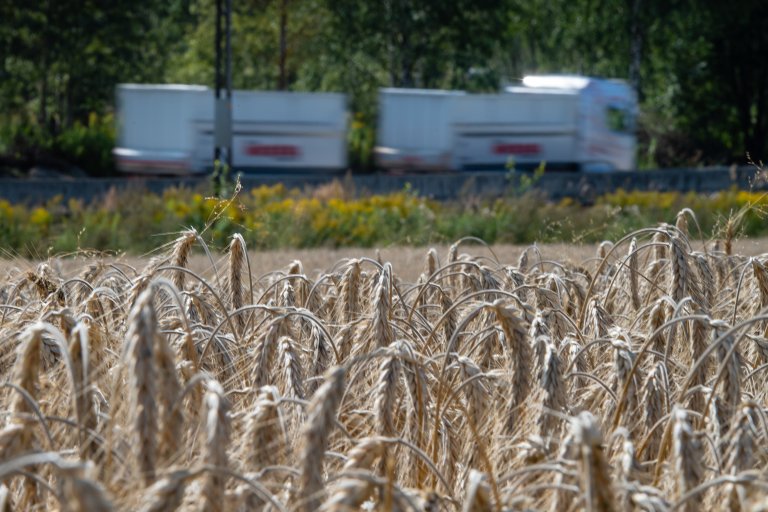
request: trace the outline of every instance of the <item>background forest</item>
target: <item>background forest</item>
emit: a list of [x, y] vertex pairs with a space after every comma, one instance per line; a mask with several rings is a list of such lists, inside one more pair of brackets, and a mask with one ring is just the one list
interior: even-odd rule
[[[642, 167], [692, 166], [764, 160], [768, 146], [768, 3], [760, 0], [474, 0], [442, 2], [418, 0], [233, 0], [233, 81], [235, 88], [346, 92], [350, 97], [351, 125], [350, 150], [354, 166], [368, 169], [374, 136], [376, 91], [381, 86], [457, 88], [489, 92], [531, 73], [558, 72], [625, 78], [636, 87], [641, 100], [640, 153], [637, 158]], [[98, 175], [112, 172], [110, 152], [114, 138], [113, 96], [115, 84], [124, 82], [213, 84], [215, 0], [3, 0], [0, 11], [0, 168], [19, 162], [69, 162]]]

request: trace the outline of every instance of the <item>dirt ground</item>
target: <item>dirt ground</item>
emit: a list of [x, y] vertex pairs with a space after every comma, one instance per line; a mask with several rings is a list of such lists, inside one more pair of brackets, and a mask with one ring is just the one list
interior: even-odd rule
[[[278, 270], [283, 270], [294, 260], [301, 261], [308, 276], [314, 278], [320, 273], [331, 268], [342, 259], [366, 257], [390, 262], [396, 275], [406, 282], [416, 280], [424, 268], [425, 257], [430, 247], [436, 249], [441, 262], [446, 261], [449, 247], [443, 245], [423, 247], [347, 248], [337, 249], [292, 249], [265, 251], [251, 251], [249, 256], [253, 275], [257, 277]], [[529, 262], [535, 262], [537, 252], [542, 260], [583, 264], [596, 256], [597, 245], [551, 244], [536, 244], [537, 251], [529, 252]], [[505, 245], [484, 246], [467, 242], [461, 245], [460, 252], [470, 254], [506, 264], [515, 264], [523, 250], [531, 246]], [[734, 245], [734, 252], [748, 257], [768, 253], [768, 238], [737, 240]], [[94, 257], [80, 255], [68, 258], [54, 259], [54, 264], [60, 267], [64, 276], [75, 276], [84, 266], [94, 261]], [[22, 271], [34, 269], [38, 262], [24, 259], [6, 257], [0, 260], [0, 276], [9, 271]], [[192, 255], [189, 264], [190, 268], [205, 275], [212, 275], [210, 259], [202, 252]], [[120, 256], [106, 259], [110, 261], [118, 261], [140, 270], [150, 257]], [[213, 254], [213, 259], [219, 271], [227, 266], [223, 254]], [[702, 242], [694, 242], [694, 250], [703, 250]]]

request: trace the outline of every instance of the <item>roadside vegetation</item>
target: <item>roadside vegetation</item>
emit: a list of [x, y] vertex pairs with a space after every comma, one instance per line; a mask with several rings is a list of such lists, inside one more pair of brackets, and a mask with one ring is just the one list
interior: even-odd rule
[[[14, 255], [38, 257], [81, 249], [143, 253], [171, 239], [182, 229], [197, 229], [211, 245], [221, 246], [235, 233], [240, 233], [252, 249], [333, 247], [361, 247], [449, 243], [463, 237], [477, 237], [488, 243], [578, 242], [588, 243], [621, 236], [640, 227], [673, 221], [678, 211], [688, 208], [696, 213], [699, 224], [691, 227], [698, 235], [708, 238], [730, 231], [732, 235], [756, 236], [768, 234], [764, 213], [768, 203], [767, 195], [733, 189], [710, 195], [621, 191], [600, 197], [589, 207], [568, 199], [550, 203], [534, 191], [512, 194], [493, 200], [465, 198], [461, 202], [442, 203], [430, 200], [409, 189], [386, 195], [360, 195], [347, 191], [341, 182], [311, 190], [288, 189], [281, 185], [240, 191], [224, 201], [190, 189], [171, 189], [158, 196], [139, 190], [110, 194], [88, 205], [81, 200], [56, 198], [43, 205], [32, 207], [0, 200], [0, 245]], [[737, 217], [738, 224], [726, 222]]]

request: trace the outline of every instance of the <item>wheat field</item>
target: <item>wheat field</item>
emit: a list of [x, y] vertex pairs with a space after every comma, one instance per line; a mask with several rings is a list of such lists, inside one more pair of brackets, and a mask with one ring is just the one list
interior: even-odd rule
[[295, 258], [265, 269], [236, 234], [223, 257], [210, 255], [200, 234], [186, 230], [149, 260], [124, 261], [93, 258], [66, 272], [52, 260], [31, 267], [5, 265], [0, 288], [0, 361], [3, 426], [0, 432], [0, 510], [148, 511], [542, 510], [768, 510], [766, 391], [768, 351], [768, 255], [746, 255], [732, 239], [698, 241], [689, 226], [695, 217], [683, 210], [674, 225], [652, 226], [594, 248], [589, 256], [573, 261], [565, 247], [544, 255], [536, 246], [522, 250], [513, 261], [464, 239], [445, 249], [420, 250], [419, 263], [394, 264], [385, 251], [369, 256], [340, 258], [317, 273]]

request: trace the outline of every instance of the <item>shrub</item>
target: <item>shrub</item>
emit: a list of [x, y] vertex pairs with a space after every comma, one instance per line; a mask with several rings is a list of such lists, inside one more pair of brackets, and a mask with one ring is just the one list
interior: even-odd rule
[[108, 176], [114, 174], [115, 166], [112, 151], [115, 145], [116, 136], [114, 115], [109, 114], [100, 116], [91, 112], [86, 123], [76, 121], [71, 127], [65, 128], [59, 133], [52, 127], [53, 135], [44, 129], [35, 121], [25, 117], [15, 116], [9, 119], [5, 119], [0, 128], [0, 152], [15, 161], [22, 167], [41, 165], [58, 169], [66, 172], [73, 167], [81, 169], [93, 176]]
[[108, 176], [114, 174], [115, 167], [112, 150], [115, 146], [116, 137], [114, 116], [110, 114], [101, 116], [91, 113], [87, 125], [77, 122], [70, 128], [65, 130], [55, 138], [53, 145], [53, 152], [63, 160], [86, 171], [93, 176]]

